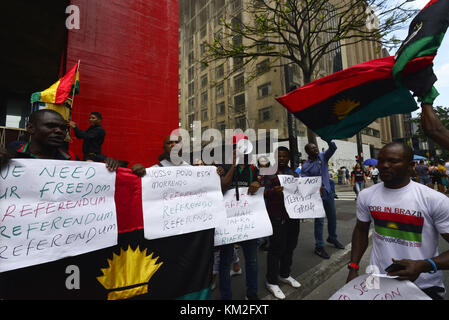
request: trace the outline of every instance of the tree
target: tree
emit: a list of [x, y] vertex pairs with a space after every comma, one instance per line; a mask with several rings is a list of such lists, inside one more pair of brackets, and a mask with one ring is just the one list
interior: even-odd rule
[[[445, 127], [449, 129], [449, 107], [437, 106], [434, 109], [435, 113]], [[418, 139], [422, 141], [428, 141], [428, 137], [425, 135], [421, 125], [421, 113], [418, 113], [418, 117], [411, 120], [417, 125], [417, 130], [413, 138]], [[439, 150], [440, 158], [447, 159], [449, 158], [449, 151], [437, 144], [433, 143], [435, 150]]]
[[[242, 15], [234, 12], [229, 19], [222, 19], [221, 23], [224, 27], [225, 32], [215, 37], [212, 43], [206, 43], [208, 50], [201, 62], [207, 64], [213, 61], [224, 59], [234, 59], [234, 66], [227, 76], [247, 65], [253, 65], [252, 72], [247, 81], [251, 81], [267, 68], [296, 65], [302, 73], [303, 85], [313, 81], [317, 76], [320, 61], [326, 57], [336, 61], [342, 58], [338, 54], [342, 47], [353, 45], [362, 41], [370, 41], [378, 44], [378, 49], [395, 47], [401, 42], [392, 36], [392, 32], [403, 28], [405, 22], [417, 12], [407, 6], [408, 0], [383, 1], [379, 0], [259, 0], [246, 0], [243, 6], [243, 11], [248, 19], [242, 19]], [[253, 67], [260, 58], [270, 58], [269, 65]], [[316, 142], [316, 138], [313, 132], [308, 130], [309, 142]], [[332, 72], [341, 70], [341, 66]]]

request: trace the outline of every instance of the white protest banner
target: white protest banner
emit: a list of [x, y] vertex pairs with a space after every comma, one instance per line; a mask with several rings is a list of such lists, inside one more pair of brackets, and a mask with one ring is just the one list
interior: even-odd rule
[[320, 218], [326, 217], [320, 193], [321, 181], [321, 177], [294, 177], [290, 175], [278, 175], [280, 183], [283, 188], [284, 200], [285, 207], [288, 214], [291, 219]]
[[225, 219], [225, 212], [220, 178], [214, 166], [180, 166], [176, 167], [154, 167], [146, 169], [146, 174], [142, 179], [142, 196], [144, 220], [144, 235], [146, 239], [154, 239], [214, 228], [220, 219]]
[[356, 278], [349, 282], [328, 299], [331, 300], [431, 300], [431, 298], [418, 288], [416, 285], [409, 281], [400, 281], [392, 278], [382, 277], [378, 277], [374, 275], [365, 274]]
[[14, 159], [0, 170], [0, 272], [16, 269], [48, 262], [97, 250], [117, 244], [117, 224], [114, 198], [115, 182], [115, 174], [108, 171], [104, 164], [88, 162], [25, 159]]
[[269, 236], [273, 234], [272, 226], [265, 205], [263, 194], [265, 189], [261, 187], [255, 195], [248, 195], [248, 188], [240, 187], [239, 190], [240, 196], [238, 202], [236, 199], [236, 190], [232, 189], [227, 191], [224, 196], [227, 218], [224, 224], [217, 226], [215, 230], [215, 246], [223, 245], [253, 239]]

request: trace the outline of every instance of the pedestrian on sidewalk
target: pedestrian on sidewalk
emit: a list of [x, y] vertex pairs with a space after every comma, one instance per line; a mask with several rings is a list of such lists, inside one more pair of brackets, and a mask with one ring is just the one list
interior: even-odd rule
[[355, 200], [357, 200], [358, 195], [360, 191], [364, 189], [367, 183], [366, 176], [364, 171], [362, 168], [360, 163], [357, 163], [354, 168], [354, 169], [351, 173], [351, 186], [356, 194], [356, 196]]
[[[317, 176], [321, 176], [322, 180], [322, 184], [320, 192], [328, 223], [328, 235], [327, 242], [334, 244], [334, 246], [340, 249], [344, 249], [344, 247], [337, 239], [336, 227], [337, 223], [335, 201], [329, 180], [329, 171], [328, 162], [337, 149], [335, 142], [328, 142], [329, 148], [323, 152], [319, 152], [318, 148], [315, 144], [310, 143], [305, 146], [305, 151], [308, 155], [308, 159], [304, 164], [301, 171], [301, 176], [306, 177]], [[329, 254], [325, 251], [324, 246], [323, 234], [324, 224], [324, 218], [315, 218], [314, 224], [315, 248], [315, 253], [322, 258], [326, 259], [330, 258]]]
[[389, 276], [398, 276], [397, 280], [408, 280], [413, 282], [422, 290], [433, 299], [443, 299], [444, 289], [442, 270], [449, 270], [449, 250], [439, 255], [438, 250], [438, 241], [439, 233], [449, 243], [449, 198], [444, 195], [421, 184], [411, 180], [410, 170], [413, 162], [413, 151], [409, 146], [398, 143], [390, 143], [381, 149], [378, 159], [378, 167], [380, 174], [380, 178], [383, 182], [361, 191], [357, 204], [357, 221], [353, 232], [352, 241], [351, 260], [349, 266], [348, 282], [358, 276], [359, 263], [368, 246], [368, 236], [371, 222], [375, 223], [370, 258], [370, 265], [377, 267], [378, 272], [385, 273], [385, 269], [393, 263], [399, 266], [402, 270], [388, 273]]
[[290, 155], [289, 149], [285, 147], [279, 147], [276, 152], [278, 168], [277, 172], [273, 175], [263, 176], [263, 184], [265, 187], [264, 195], [266, 200], [266, 206], [272, 225], [273, 233], [270, 237], [267, 258], [266, 288], [278, 299], [285, 299], [285, 295], [279, 287], [279, 281], [286, 283], [295, 288], [299, 288], [300, 284], [290, 274], [292, 262], [293, 252], [297, 245], [300, 228], [300, 219], [290, 219], [285, 208], [283, 190], [278, 177], [279, 174], [286, 175], [298, 176], [294, 170], [289, 167]]

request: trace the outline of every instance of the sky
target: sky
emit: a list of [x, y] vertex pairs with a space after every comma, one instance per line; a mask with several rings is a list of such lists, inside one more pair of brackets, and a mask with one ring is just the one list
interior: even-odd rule
[[[434, 106], [440, 106], [449, 107], [449, 35], [449, 31], [448, 31], [438, 51], [437, 55], [434, 60], [434, 65], [433, 69], [438, 79], [434, 86], [440, 94], [434, 101]], [[430, 0], [416, 0], [410, 3], [412, 6], [418, 9], [422, 9]], [[395, 33], [397, 38], [402, 40], [405, 39], [408, 33], [408, 28], [403, 30]], [[413, 116], [417, 116], [417, 112], [413, 112]], [[395, 51], [390, 53], [394, 55]], [[420, 112], [420, 109], [417, 110]]]

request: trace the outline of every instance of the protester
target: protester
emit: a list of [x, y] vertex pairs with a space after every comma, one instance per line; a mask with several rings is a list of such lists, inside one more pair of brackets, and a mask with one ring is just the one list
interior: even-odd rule
[[357, 163], [354, 168], [354, 169], [351, 173], [351, 186], [356, 194], [356, 196], [355, 200], [357, 200], [358, 195], [360, 191], [364, 189], [367, 183], [365, 172], [362, 170], [361, 165], [360, 163]]
[[366, 189], [360, 193], [357, 205], [357, 221], [353, 232], [352, 241], [351, 260], [349, 266], [348, 282], [358, 276], [359, 263], [368, 246], [370, 223], [374, 222], [374, 233], [372, 239], [372, 248], [370, 258], [370, 265], [377, 267], [380, 273], [385, 273], [385, 269], [393, 262], [405, 269], [387, 274], [391, 276], [398, 276], [398, 280], [409, 280], [413, 282], [433, 299], [442, 299], [444, 288], [441, 270], [449, 268], [449, 251], [438, 255], [438, 234], [441, 234], [444, 239], [449, 242], [449, 198], [410, 179], [410, 170], [413, 160], [413, 151], [406, 145], [398, 143], [390, 143], [382, 148], [378, 157], [378, 166], [380, 177], [383, 182]]
[[[28, 143], [23, 141], [17, 144], [11, 145], [9, 149], [0, 151], [0, 161], [2, 165], [8, 162], [12, 158], [46, 159], [61, 160], [78, 160], [77, 156], [70, 151], [67, 151], [63, 148], [68, 127], [67, 123], [59, 113], [53, 110], [47, 109], [43, 109], [31, 113], [26, 129], [32, 139]], [[118, 162], [111, 158], [105, 158], [106, 168], [110, 171], [115, 171], [118, 166]]]
[[[334, 195], [331, 189], [329, 178], [329, 174], [328, 161], [336, 151], [337, 147], [334, 142], [329, 142], [329, 148], [325, 151], [320, 153], [317, 146], [314, 144], [310, 143], [305, 146], [305, 150], [309, 158], [302, 167], [301, 176], [305, 177], [318, 176], [322, 177], [321, 197], [322, 199], [328, 223], [328, 230], [329, 236], [326, 241], [334, 245], [334, 246], [340, 249], [344, 249], [344, 247], [337, 239], [336, 227], [337, 223]], [[315, 254], [325, 259], [329, 259], [330, 258], [329, 254], [325, 251], [323, 238], [324, 218], [315, 218], [314, 227], [315, 245]]]
[[442, 147], [447, 150], [449, 150], [449, 131], [442, 123], [435, 113], [431, 104], [426, 103], [422, 103], [421, 108], [422, 106], [421, 123], [424, 133]]
[[428, 186], [430, 185], [430, 181], [429, 168], [424, 162], [423, 160], [420, 160], [418, 164], [417, 166], [416, 164], [415, 170], [418, 176], [419, 182], [424, 185]]
[[[257, 178], [259, 174], [258, 168], [252, 165], [246, 163], [236, 165], [236, 148], [239, 140], [246, 137], [236, 135], [233, 138], [233, 165], [221, 165], [224, 172], [221, 183], [223, 192], [234, 188], [238, 191], [238, 187], [248, 187], [248, 194], [252, 195], [257, 192], [261, 185]], [[239, 243], [242, 248], [245, 260], [246, 288], [246, 299], [251, 300], [259, 300], [258, 295], [258, 239], [253, 239]], [[234, 243], [220, 246], [219, 284], [221, 297], [224, 300], [231, 300], [232, 296], [230, 270], [234, 247]]]
[[69, 121], [69, 125], [74, 131], [76, 137], [83, 140], [82, 150], [83, 152], [83, 160], [92, 160], [97, 162], [104, 161], [105, 157], [102, 153], [102, 146], [104, 142], [105, 136], [105, 130], [101, 125], [102, 119], [102, 115], [97, 112], [91, 112], [89, 119], [90, 127], [84, 131], [78, 128], [77, 124], [73, 121]]
[[264, 194], [266, 201], [267, 211], [269, 215], [273, 230], [273, 234], [270, 237], [270, 244], [267, 255], [267, 263], [266, 286], [268, 290], [278, 299], [285, 299], [285, 295], [279, 287], [279, 281], [286, 283], [297, 289], [301, 286], [290, 274], [292, 262], [293, 252], [297, 245], [300, 228], [300, 219], [290, 219], [284, 205], [283, 187], [280, 184], [278, 174], [298, 176], [293, 169], [288, 166], [290, 159], [289, 149], [285, 147], [279, 147], [276, 151], [278, 168], [276, 174], [263, 177], [263, 184], [265, 188]]

